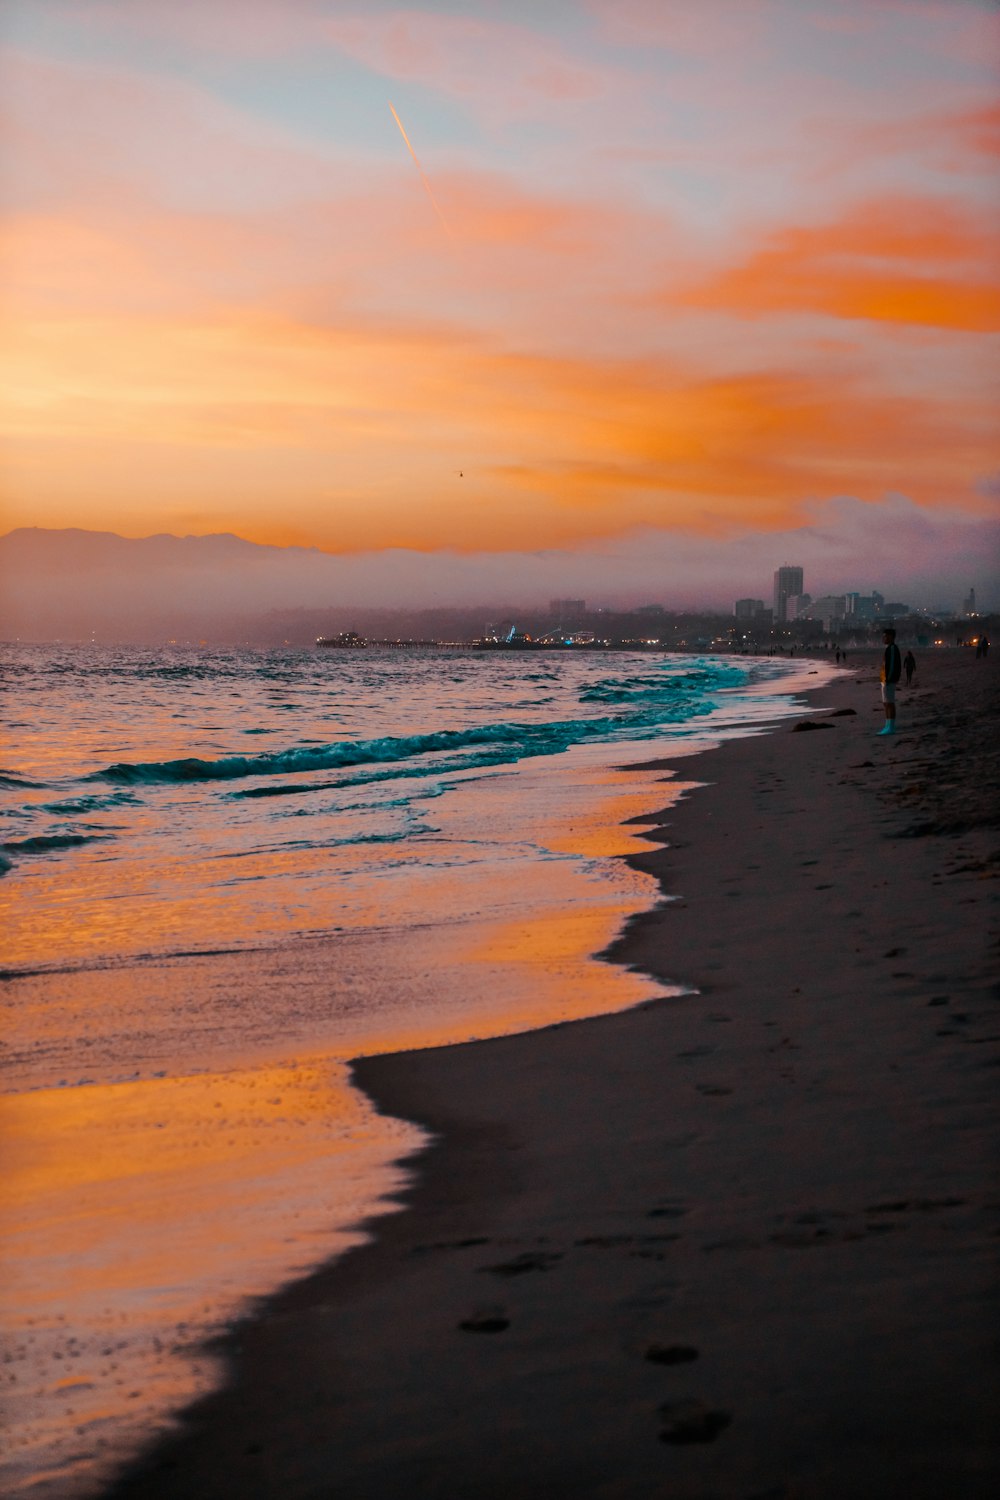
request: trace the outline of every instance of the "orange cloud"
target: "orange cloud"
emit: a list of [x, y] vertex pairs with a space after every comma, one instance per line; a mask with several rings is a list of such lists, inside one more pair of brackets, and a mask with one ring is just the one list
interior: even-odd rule
[[[794, 521], [809, 497], [849, 493], [872, 501], [895, 489], [932, 506], [973, 505], [976, 478], [999, 467], [991, 421], [974, 383], [979, 344], [942, 334], [998, 326], [991, 228], [969, 208], [913, 197], [862, 205], [827, 225], [783, 227], [743, 263], [707, 276], [676, 196], [628, 197], [621, 182], [588, 181], [579, 198], [494, 170], [434, 172], [434, 183], [455, 238], [444, 237], [402, 149], [398, 166], [323, 157], [204, 99], [195, 89], [24, 60], [22, 176], [50, 184], [9, 227], [0, 273], [7, 309], [8, 524], [103, 526], [132, 533], [176, 527], [357, 551], [375, 547], [540, 548], [611, 536], [631, 526], [698, 529], [773, 527]], [[886, 325], [934, 328], [933, 356], [903, 369], [887, 355]], [[455, 66], [480, 34], [441, 25], [413, 67]], [[670, 317], [650, 318], [648, 287], [667, 262], [689, 279], [654, 300]], [[794, 324], [762, 315], [805, 311], [842, 321]], [[36, 115], [49, 91], [59, 104], [53, 135]], [[195, 203], [178, 196], [192, 158], [198, 162]], [[125, 122], [142, 118], [150, 141], [138, 151]], [[374, 20], [364, 42], [388, 43]], [[963, 130], [990, 128], [969, 111]], [[80, 139], [60, 122], [85, 119]], [[719, 222], [732, 244], [732, 212]]]
[[989, 157], [1000, 157], [1000, 105], [992, 104], [957, 114], [951, 117], [952, 128], [963, 138], [971, 149]]
[[767, 245], [742, 264], [722, 271], [700, 284], [666, 294], [663, 304], [728, 310], [748, 317], [774, 312], [810, 311], [845, 319], [864, 319], [988, 333], [1000, 329], [1000, 290], [993, 274], [998, 243], [996, 234], [983, 221], [951, 204], [928, 199], [892, 199], [861, 205], [833, 224], [776, 230]]
[[888, 160], [949, 173], [954, 177], [983, 177], [983, 173], [992, 173], [1000, 153], [1000, 107], [988, 96], [965, 107], [897, 113], [894, 117], [837, 132], [836, 140], [824, 144], [822, 150], [827, 172], [849, 172], [862, 163]]
[[6, 416], [9, 524], [77, 524], [140, 532], [154, 513], [162, 526], [207, 531], [230, 529], [257, 541], [286, 542], [309, 538], [326, 549], [346, 551], [392, 546], [495, 551], [571, 545], [641, 525], [707, 531], [789, 525], [810, 497], [850, 493], [872, 502], [895, 490], [929, 505], [973, 505], [973, 478], [999, 467], [989, 406], [888, 397], [849, 380], [793, 371], [706, 378], [667, 362], [501, 353], [492, 341], [440, 328], [346, 322], [318, 329], [270, 314], [205, 314], [196, 319], [50, 317], [24, 320], [8, 341], [11, 399]]
[[901, 151], [929, 153], [955, 164], [965, 156], [967, 167], [981, 169], [984, 163], [976, 158], [986, 158], [991, 164], [1000, 154], [1000, 106], [988, 100], [979, 104], [962, 110], [934, 113], [880, 127], [879, 131], [868, 131], [868, 139], [877, 144], [880, 135], [883, 143], [891, 143]]

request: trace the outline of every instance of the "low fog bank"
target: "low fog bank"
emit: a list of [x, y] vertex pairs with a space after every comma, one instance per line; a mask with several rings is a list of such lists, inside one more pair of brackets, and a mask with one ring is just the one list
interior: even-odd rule
[[932, 516], [899, 497], [878, 507], [844, 499], [824, 506], [815, 523], [787, 532], [720, 538], [651, 531], [629, 534], [585, 550], [494, 554], [424, 553], [402, 550], [334, 556], [314, 549], [261, 546], [232, 535], [126, 538], [111, 533], [24, 528], [0, 538], [0, 634], [5, 639], [157, 642], [170, 639], [305, 645], [317, 635], [352, 628], [371, 635], [461, 638], [480, 633], [488, 621], [538, 615], [553, 597], [585, 599], [589, 608], [623, 609], [654, 603], [669, 610], [730, 612], [737, 597], [757, 597], [770, 604], [772, 571], [785, 562], [804, 566], [806, 589], [812, 594], [877, 591], [919, 609], [957, 610], [971, 585], [982, 610], [999, 608], [997, 523], [984, 517]]

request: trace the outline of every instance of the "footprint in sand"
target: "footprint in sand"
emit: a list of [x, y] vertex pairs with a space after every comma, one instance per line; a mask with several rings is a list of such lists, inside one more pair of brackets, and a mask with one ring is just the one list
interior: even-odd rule
[[660, 1218], [676, 1218], [683, 1217], [688, 1211], [688, 1206], [682, 1200], [668, 1199], [648, 1211], [647, 1217]]
[[585, 1248], [617, 1248], [634, 1243], [634, 1236], [630, 1234], [597, 1234], [579, 1238], [574, 1241], [574, 1246]]
[[414, 1255], [420, 1255], [432, 1252], [451, 1250], [458, 1250], [475, 1247], [481, 1247], [491, 1242], [487, 1236], [471, 1236], [465, 1238], [448, 1241], [441, 1241], [413, 1246], [410, 1253]]
[[660, 1406], [660, 1415], [663, 1421], [660, 1437], [661, 1441], [673, 1444], [683, 1444], [711, 1442], [732, 1423], [732, 1415], [727, 1411], [711, 1408], [704, 1402], [694, 1399], [685, 1399]]
[[477, 1308], [468, 1318], [461, 1320], [458, 1326], [461, 1330], [482, 1333], [497, 1333], [505, 1330], [509, 1327], [510, 1321], [503, 1308]]
[[673, 1365], [692, 1362], [698, 1358], [698, 1350], [692, 1346], [676, 1344], [665, 1345], [653, 1343], [645, 1350], [644, 1358], [649, 1362], [665, 1365]]
[[936, 1199], [924, 1198], [894, 1200], [870, 1205], [864, 1211], [871, 1214], [894, 1214], [914, 1211], [921, 1212], [932, 1212], [945, 1209], [965, 1206], [967, 1199], [950, 1196]]
[[562, 1252], [531, 1251], [525, 1252], [509, 1261], [489, 1266], [479, 1267], [481, 1271], [504, 1277], [512, 1277], [534, 1271], [546, 1271], [562, 1259]]

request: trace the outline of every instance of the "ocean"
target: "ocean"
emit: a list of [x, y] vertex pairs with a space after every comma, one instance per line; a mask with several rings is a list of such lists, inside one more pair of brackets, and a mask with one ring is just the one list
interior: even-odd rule
[[435, 650], [250, 650], [12, 645], [2, 651], [6, 737], [0, 770], [0, 898], [3, 902], [3, 1291], [3, 1491], [11, 1495], [86, 1497], [220, 1374], [203, 1341], [272, 1289], [364, 1238], [359, 1221], [391, 1209], [422, 1136], [413, 1125], [379, 1116], [350, 1082], [348, 1062], [355, 1055], [458, 1042], [624, 1008], [671, 992], [644, 976], [596, 959], [631, 915], [660, 899], [654, 884], [623, 857], [642, 848], [642, 817], [667, 804], [687, 783], [644, 766], [651, 758], [700, 749], [793, 713], [811, 664], [724, 656]]

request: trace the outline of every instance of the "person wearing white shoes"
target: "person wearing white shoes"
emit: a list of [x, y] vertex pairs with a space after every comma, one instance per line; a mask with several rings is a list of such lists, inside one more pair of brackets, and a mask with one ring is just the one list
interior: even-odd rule
[[896, 688], [902, 673], [902, 663], [900, 651], [895, 642], [896, 631], [892, 628], [886, 628], [882, 635], [885, 646], [882, 668], [880, 674], [882, 699], [885, 713], [885, 724], [878, 734], [890, 735], [895, 733], [896, 704]]

